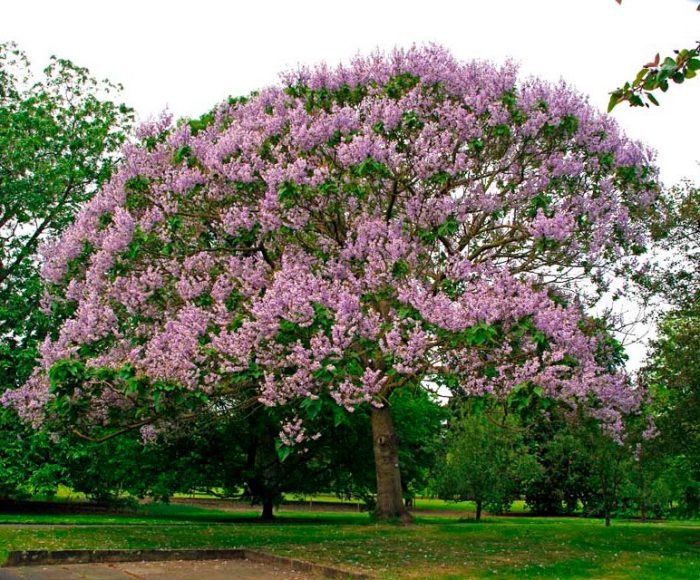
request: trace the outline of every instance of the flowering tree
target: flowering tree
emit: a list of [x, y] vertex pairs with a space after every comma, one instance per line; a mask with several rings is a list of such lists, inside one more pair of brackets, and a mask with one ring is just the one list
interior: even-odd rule
[[502, 396], [525, 385], [575, 406], [584, 403], [611, 429], [619, 429], [621, 415], [638, 407], [638, 395], [599, 361], [601, 345], [582, 321], [582, 307], [572, 290], [603, 286], [612, 266], [623, 268], [628, 249], [640, 250], [644, 242], [644, 218], [657, 192], [648, 152], [623, 137], [612, 120], [599, 114], [569, 88], [531, 80], [517, 84], [515, 67], [456, 61], [443, 49], [433, 46], [356, 59], [349, 67], [302, 69], [284, 77], [284, 84], [225, 104], [198, 121], [174, 126], [166, 118], [142, 128], [143, 145], [127, 147], [122, 169], [55, 245], [45, 248], [44, 276], [76, 311], [42, 348], [41, 368], [23, 388], [4, 398], [37, 423], [47, 413], [104, 427], [131, 416], [115, 430], [156, 425], [165, 417], [196, 411], [198, 405], [246, 404], [248, 391], [264, 406], [285, 405], [290, 417], [280, 433], [281, 445], [301, 445], [306, 437], [303, 415], [320, 404], [351, 412], [357, 405], [370, 404], [377, 480], [377, 516], [404, 517], [396, 438], [388, 398], [396, 389], [441, 387]]

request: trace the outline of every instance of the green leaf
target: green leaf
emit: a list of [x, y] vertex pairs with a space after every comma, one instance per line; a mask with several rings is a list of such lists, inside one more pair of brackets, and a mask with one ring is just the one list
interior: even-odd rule
[[346, 412], [344, 408], [337, 405], [332, 405], [332, 410], [334, 421], [334, 426], [337, 427], [346, 422]]
[[565, 115], [562, 119], [560, 123], [560, 127], [566, 132], [572, 134], [576, 132], [578, 128], [579, 124], [578, 118], [573, 115]]
[[437, 233], [441, 236], [450, 237], [456, 234], [459, 228], [459, 222], [455, 216], [450, 215], [445, 222], [438, 227]]
[[278, 457], [280, 462], [284, 462], [289, 456], [293, 450], [292, 448], [284, 444], [281, 440], [277, 439], [275, 442], [275, 446]]
[[173, 157], [173, 162], [176, 164], [180, 164], [184, 160], [189, 157], [192, 153], [192, 149], [188, 145], [184, 145], [176, 151]]
[[472, 149], [477, 153], [481, 151], [485, 148], [485, 144], [484, 143], [481, 139], [477, 138], [469, 142], [469, 147]]
[[658, 87], [659, 82], [657, 77], [654, 73], [650, 73], [643, 85], [644, 90], [652, 90]]
[[297, 185], [294, 183], [289, 181], [285, 181], [278, 189], [278, 199], [281, 201], [290, 201], [294, 199], [297, 193], [298, 189]]
[[146, 193], [149, 189], [150, 184], [150, 180], [146, 177], [141, 175], [137, 175], [128, 179], [124, 184], [124, 190], [128, 193]]
[[302, 402], [301, 407], [305, 409], [308, 417], [313, 420], [319, 413], [322, 407], [322, 402], [320, 398], [313, 399], [311, 398], [307, 398]]
[[498, 372], [495, 366], [494, 365], [491, 365], [484, 367], [483, 372], [484, 375], [489, 378], [494, 378], [498, 376]]
[[400, 259], [393, 264], [392, 269], [392, 273], [395, 278], [403, 278], [409, 273], [410, 269], [408, 262], [402, 259]]
[[670, 57], [666, 57], [663, 63], [662, 68], [669, 69], [675, 69], [677, 65], [676, 61], [672, 58]]
[[694, 58], [691, 59], [687, 61], [687, 67], [689, 70], [696, 71], [700, 70], [700, 59]]

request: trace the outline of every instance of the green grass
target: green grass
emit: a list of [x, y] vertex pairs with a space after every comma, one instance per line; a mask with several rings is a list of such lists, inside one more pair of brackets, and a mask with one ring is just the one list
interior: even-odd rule
[[679, 522], [647, 523], [616, 521], [606, 529], [599, 520], [560, 518], [488, 518], [481, 524], [459, 522], [455, 516], [441, 515], [439, 510], [429, 517], [418, 517], [412, 526], [373, 524], [366, 513], [279, 512], [278, 522], [266, 523], [256, 521], [256, 512], [226, 512], [179, 505], [147, 505], [134, 514], [107, 516], [98, 515], [0, 516], [0, 559], [9, 550], [31, 549], [237, 547], [261, 548], [270, 552], [372, 573], [385, 578], [452, 578], [475, 577], [520, 578], [700, 578], [700, 522]]

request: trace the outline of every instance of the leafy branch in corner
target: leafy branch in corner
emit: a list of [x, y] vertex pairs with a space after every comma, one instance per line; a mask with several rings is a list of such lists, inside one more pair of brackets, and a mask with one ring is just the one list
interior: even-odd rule
[[[675, 57], [667, 57], [662, 61], [658, 52], [652, 61], [644, 65], [632, 82], [627, 82], [621, 87], [610, 93], [611, 95], [608, 106], [609, 113], [620, 103], [626, 101], [632, 106], [644, 106], [649, 107], [650, 102], [658, 107], [659, 103], [652, 91], [659, 89], [665, 93], [669, 87], [669, 80], [679, 85], [687, 79], [694, 78], [700, 69], [700, 41], [697, 46], [693, 48], [674, 51]], [[619, 5], [623, 0], [615, 0]], [[698, 11], [700, 11], [700, 4], [698, 4]]]

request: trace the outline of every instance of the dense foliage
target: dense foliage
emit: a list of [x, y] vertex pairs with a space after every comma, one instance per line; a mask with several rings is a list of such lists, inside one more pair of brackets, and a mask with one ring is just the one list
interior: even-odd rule
[[476, 505], [475, 519], [480, 522], [483, 507], [493, 513], [508, 511], [513, 501], [519, 497], [527, 483], [539, 478], [541, 467], [525, 446], [517, 424], [504, 418], [497, 423], [486, 413], [463, 412], [451, 424], [447, 435], [443, 459], [436, 469], [435, 486], [438, 496], [453, 501], [474, 501]]
[[650, 276], [653, 288], [661, 289], [663, 298], [673, 306], [658, 318], [657, 336], [652, 342], [648, 357], [640, 378], [654, 396], [654, 410], [660, 436], [645, 445], [645, 453], [651, 456], [659, 477], [664, 476], [663, 494], [677, 502], [678, 509], [687, 515], [700, 513], [700, 400], [700, 289], [697, 276], [700, 265], [698, 226], [698, 189], [691, 188], [671, 215], [674, 222], [673, 233], [664, 240], [665, 249], [672, 257], [665, 262], [665, 267], [654, 270]]

